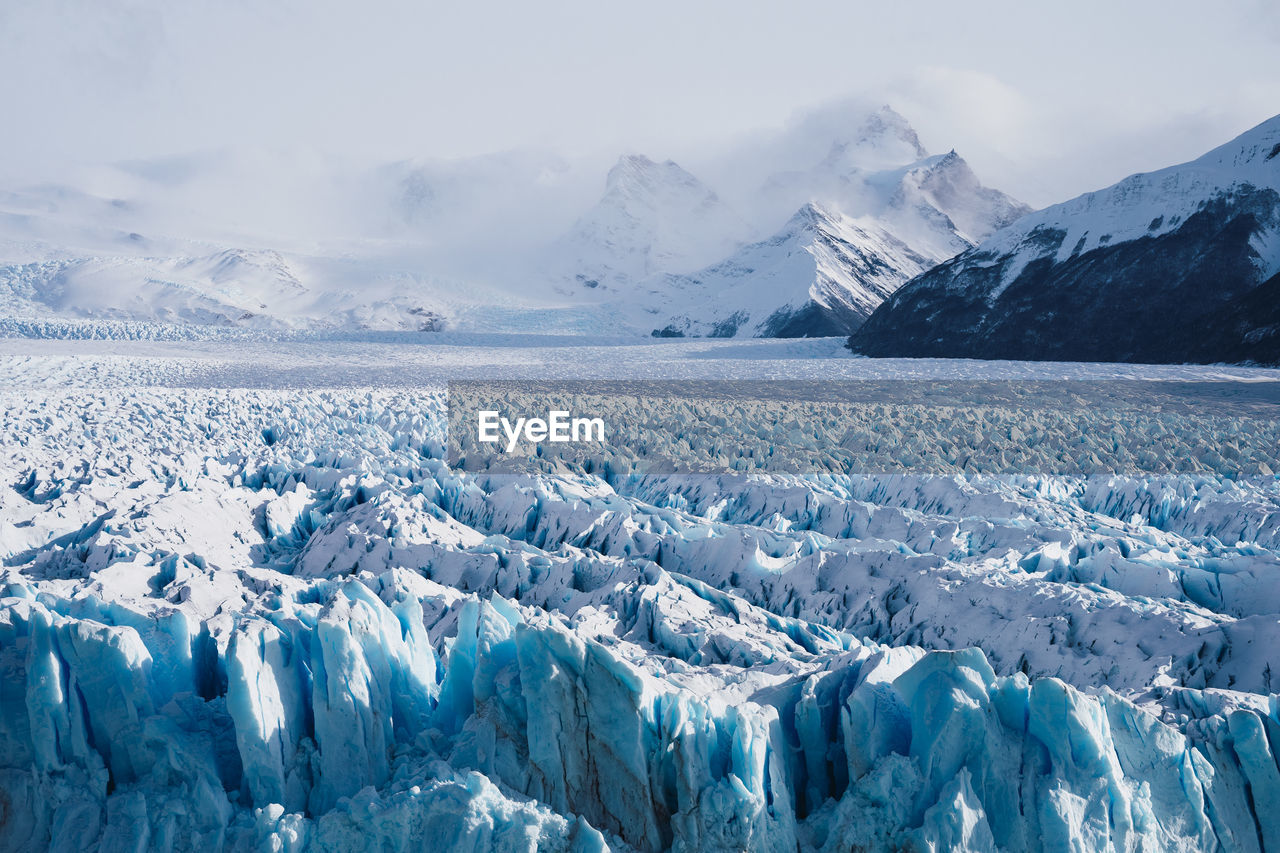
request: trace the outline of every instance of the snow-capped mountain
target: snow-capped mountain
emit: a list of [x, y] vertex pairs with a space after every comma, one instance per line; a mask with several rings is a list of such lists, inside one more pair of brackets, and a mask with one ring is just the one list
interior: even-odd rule
[[[862, 177], [879, 172], [890, 172], [929, 158], [929, 153], [908, 121], [888, 105], [869, 111], [855, 105], [846, 108], [824, 111], [812, 116], [750, 157], [749, 162], [769, 164], [761, 181], [761, 200], [765, 203], [792, 209], [807, 199], [817, 197], [831, 200], [842, 193], [857, 206], [866, 202], [856, 200]], [[750, 170], [751, 166], [744, 163], [737, 167]]]
[[[998, 191], [983, 186], [958, 153], [930, 157], [907, 120], [885, 106], [850, 122], [853, 131], [831, 132], [825, 153], [808, 166], [771, 173], [756, 189], [729, 202], [673, 161], [660, 164], [643, 157], [625, 157], [611, 172], [604, 197], [557, 248], [564, 292], [595, 290], [611, 316], [627, 318], [634, 329], [660, 336], [813, 336], [846, 334], [856, 329], [889, 293], [921, 271], [966, 249], [1028, 211], [1027, 207]], [[774, 222], [785, 216], [785, 225], [759, 229], [750, 243], [741, 240], [749, 222]], [[699, 269], [691, 263], [699, 257], [713, 261]]]
[[929, 271], [895, 294], [850, 340], [854, 350], [874, 355], [1170, 362], [1258, 361], [1280, 363], [1280, 117], [1276, 117], [1190, 163], [1129, 177], [1118, 184], [1027, 216], [968, 252]]
[[886, 227], [918, 250], [941, 261], [969, 248], [1030, 212], [1030, 208], [999, 191], [982, 185], [966, 161], [953, 150], [946, 154], [926, 158], [903, 169], [872, 177], [867, 180], [891, 191], [880, 215]]
[[878, 227], [861, 225], [853, 220], [812, 203], [799, 210], [776, 236], [744, 247], [726, 260], [697, 273], [665, 279], [644, 298], [647, 307], [662, 305], [668, 319], [653, 331], [656, 336], [765, 337], [837, 336], [858, 327], [878, 304], [905, 281], [932, 265], [932, 261]]
[[641, 155], [625, 155], [608, 173], [604, 195], [576, 224], [571, 232], [553, 248], [557, 257], [562, 260], [576, 282], [588, 288], [619, 288], [662, 273], [690, 271], [729, 254], [747, 234], [747, 225], [709, 186], [671, 160], [657, 162]]
[[0, 269], [0, 291], [12, 316], [38, 318], [44, 316], [84, 318], [147, 320], [215, 325], [258, 325], [249, 322], [268, 309], [269, 299], [277, 310], [307, 293], [289, 262], [274, 251], [225, 250], [208, 256], [171, 258], [92, 257], [14, 265]]
[[218, 152], [92, 167], [49, 183], [0, 192], [0, 318], [82, 322], [119, 321], [304, 330], [379, 329], [653, 333], [807, 336], [849, 333], [898, 283], [964, 249], [1026, 210], [1018, 203], [982, 185], [956, 153], [931, 158], [905, 118], [886, 107], [832, 112], [800, 126], [748, 162], [701, 163], [716, 179], [710, 183], [673, 161], [627, 154], [609, 169], [602, 194], [595, 185], [602, 170], [539, 151], [497, 153], [452, 161], [416, 160], [371, 164], [320, 155], [261, 151]]
[[[504, 265], [557, 234], [573, 215], [558, 213], [578, 197], [554, 158], [535, 155], [488, 156], [453, 162], [407, 162], [373, 166], [324, 157], [288, 157], [272, 152], [215, 153], [93, 167], [52, 182], [0, 192], [0, 317], [44, 321], [139, 321], [191, 325], [310, 330], [420, 330], [441, 328], [445, 318], [464, 324], [481, 313], [508, 316], [539, 308], [528, 295], [503, 285]], [[493, 253], [490, 236], [501, 232], [506, 251]], [[544, 214], [538, 221], [526, 214], [531, 206]]]
[[443, 327], [443, 317], [457, 305], [435, 295], [449, 292], [444, 283], [413, 278], [335, 259], [283, 255], [272, 250], [225, 249], [207, 254], [87, 256], [20, 263], [0, 267], [0, 301], [5, 319], [32, 321], [146, 322], [196, 326], [238, 327], [276, 331], [356, 329], [431, 331]]
[[890, 168], [904, 161], [909, 162], [927, 157], [928, 153], [908, 120], [889, 106], [885, 105], [864, 118], [853, 135], [836, 137], [822, 165], [835, 173], [844, 173], [856, 169]]
[[906, 120], [886, 105], [863, 120], [852, 135], [837, 134], [823, 157], [809, 168], [773, 173], [764, 182], [757, 205], [779, 212], [791, 211], [811, 200], [851, 216], [872, 217], [915, 249], [939, 261], [960, 253], [1031, 210], [1000, 191], [983, 186], [968, 164], [955, 150], [943, 155], [930, 155]]

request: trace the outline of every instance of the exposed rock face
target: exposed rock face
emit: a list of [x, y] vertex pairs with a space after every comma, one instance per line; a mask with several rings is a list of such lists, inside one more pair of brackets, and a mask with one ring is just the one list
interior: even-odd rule
[[1192, 163], [1148, 175], [1137, 175], [1113, 187], [1026, 217], [981, 245], [921, 275], [890, 298], [849, 341], [855, 351], [874, 356], [931, 356], [1054, 360], [1153, 362], [1280, 362], [1280, 158], [1271, 153], [1280, 145], [1280, 121], [1277, 117]]
[[665, 326], [654, 330], [655, 336], [758, 337], [816, 337], [845, 335], [857, 328], [885, 298], [915, 274], [929, 267], [932, 261], [883, 230], [853, 220], [814, 204], [807, 204], [772, 238], [745, 247], [728, 259], [696, 274], [672, 277], [664, 282], [668, 304], [686, 304], [682, 311], [670, 315]]
[[603, 197], [554, 248], [561, 295], [582, 303], [600, 302], [612, 319], [659, 337], [808, 337], [848, 335], [895, 289], [922, 271], [965, 250], [1030, 211], [1002, 192], [983, 186], [964, 159], [955, 152], [930, 156], [905, 118], [885, 106], [868, 114], [841, 116], [835, 128], [805, 131], [828, 141], [812, 148], [812, 160], [768, 172], [760, 187], [723, 196], [673, 161], [658, 162], [636, 155], [622, 157], [609, 173]]

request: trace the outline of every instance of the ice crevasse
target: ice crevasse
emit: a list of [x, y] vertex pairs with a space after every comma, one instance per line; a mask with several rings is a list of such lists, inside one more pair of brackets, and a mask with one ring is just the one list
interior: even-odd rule
[[176, 612], [144, 614], [92, 600], [65, 601], [10, 588], [0, 632], [4, 692], [0, 699], [2, 848], [101, 849], [483, 849], [797, 850], [1277, 849], [1279, 827], [1268, 819], [1280, 802], [1275, 711], [1234, 710], [1200, 744], [1113, 694], [1086, 695], [1055, 678], [997, 677], [980, 650], [922, 652], [860, 643], [813, 658], [811, 668], [752, 685], [752, 699], [737, 698], [728, 667], [706, 678], [724, 680], [701, 693], [656, 677], [596, 640], [581, 638], [564, 617], [521, 607], [500, 597], [438, 595], [457, 629], [441, 662], [421, 616], [441, 609], [415, 592], [351, 581], [315, 581], [276, 601], [276, 609], [238, 617], [224, 639]]
[[[1280, 481], [1252, 485], [1199, 478], [1004, 479], [890, 477], [801, 479], [489, 477], [452, 470], [440, 457], [440, 414], [416, 395], [292, 391], [282, 395], [187, 391], [77, 395], [77, 418], [50, 416], [63, 398], [5, 398], [0, 425], [10, 436], [45, 435], [45, 442], [0, 447], [0, 851], [235, 850], [1280, 850], [1280, 715], [1268, 666], [1280, 641], [1274, 585]], [[145, 439], [159, 428], [172, 437], [172, 452]]]

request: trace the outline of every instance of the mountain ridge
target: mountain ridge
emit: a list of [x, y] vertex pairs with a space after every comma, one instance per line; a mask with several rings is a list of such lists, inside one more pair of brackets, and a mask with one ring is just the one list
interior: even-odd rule
[[[616, 160], [593, 190], [584, 171], [546, 151], [505, 152], [450, 161], [408, 160], [371, 165], [311, 152], [223, 151], [91, 167], [64, 182], [0, 191], [0, 317], [147, 322], [280, 329], [422, 330], [439, 328], [647, 335], [670, 326], [694, 333], [816, 335], [847, 335], [891, 288], [982, 238], [1026, 207], [980, 183], [956, 152], [931, 157], [909, 122], [890, 108], [861, 109], [836, 109], [790, 131], [782, 150], [711, 182], [671, 160], [627, 153]], [[831, 216], [802, 240], [787, 240], [795, 216], [813, 205]], [[774, 269], [765, 287], [742, 288], [743, 268]], [[721, 299], [702, 296], [714, 279], [730, 289]], [[770, 240], [795, 257], [764, 258]], [[724, 325], [734, 315], [748, 315], [751, 321]]]
[[745, 332], [755, 337], [808, 337], [837, 335], [860, 324], [889, 293], [932, 262], [882, 229], [862, 224], [810, 201], [795, 213], [785, 226], [768, 239], [747, 245], [720, 263], [693, 274], [672, 277], [666, 282], [673, 292], [700, 295], [703, 301], [671, 315], [666, 324], [653, 330], [653, 336], [735, 337]]
[[978, 246], [914, 279], [889, 298], [848, 341], [851, 348], [865, 355], [1119, 361], [1186, 362], [1248, 361], [1280, 364], [1280, 318], [1258, 294], [1270, 292], [1280, 268], [1280, 154], [1280, 119], [1278, 115], [1190, 162], [1128, 177], [1112, 186], [1030, 214]]
[[[784, 223], [750, 240], [740, 239], [746, 228], [724, 228], [715, 221], [724, 216], [720, 195], [671, 160], [661, 164], [643, 157], [622, 158], [610, 173], [602, 200], [575, 230], [567, 266], [576, 272], [562, 291], [572, 293], [575, 285], [599, 292], [615, 315], [631, 317], [631, 325], [656, 336], [761, 336], [803, 337], [843, 335], [854, 331], [886, 296], [919, 272], [964, 250], [1030, 210], [1000, 191], [983, 186], [965, 160], [954, 151], [930, 156], [907, 121], [887, 106], [859, 121], [851, 134], [837, 134], [825, 156], [807, 169], [775, 173], [764, 182], [757, 202], [778, 209], [794, 203]], [[685, 252], [683, 268], [662, 254], [662, 207], [650, 199], [681, 199], [672, 218], [693, 220], [734, 247], [707, 264], [694, 268]]]

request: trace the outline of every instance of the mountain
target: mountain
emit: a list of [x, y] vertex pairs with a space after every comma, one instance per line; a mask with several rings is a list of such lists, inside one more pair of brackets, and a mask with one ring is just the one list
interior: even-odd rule
[[434, 332], [444, 326], [444, 317], [458, 306], [440, 296], [449, 292], [444, 282], [379, 271], [363, 264], [347, 265], [336, 259], [286, 256], [271, 250], [227, 249], [199, 255], [74, 257], [0, 266], [0, 318], [27, 321], [145, 322], [193, 326], [237, 327], [279, 331], [302, 330], [325, 331], [364, 329]]
[[[107, 325], [122, 322], [164, 323], [175, 327], [228, 326], [278, 330], [435, 330], [450, 322], [476, 329], [495, 316], [498, 328], [546, 310], [534, 297], [504, 284], [513, 278], [501, 264], [516, 265], [532, 243], [540, 245], [560, 233], [582, 207], [563, 162], [535, 153], [484, 156], [455, 161], [419, 161], [372, 165], [327, 157], [233, 151], [92, 166], [62, 174], [59, 180], [0, 190], [0, 320]], [[494, 252], [492, 234], [503, 234], [502, 252]], [[571, 203], [577, 208], [570, 216], [559, 213]]]
[[917, 133], [907, 119], [887, 104], [868, 111], [858, 107], [843, 109], [839, 107], [830, 113], [813, 115], [796, 129], [796, 133], [809, 136], [825, 146], [828, 136], [831, 142], [817, 169], [833, 174], [846, 174], [852, 171], [891, 169], [903, 163], [918, 161], [929, 156]]
[[981, 183], [956, 152], [931, 157], [905, 118], [888, 108], [844, 107], [801, 121], [744, 158], [722, 152], [697, 165], [698, 176], [678, 163], [634, 154], [619, 158], [598, 187], [599, 164], [567, 161], [540, 151], [499, 152], [454, 160], [418, 159], [373, 163], [315, 153], [262, 150], [219, 151], [78, 168], [46, 183], [0, 190], [0, 320], [93, 323], [133, 322], [301, 330], [453, 330], [614, 334], [844, 335], [855, 329], [882, 298], [915, 274], [968, 248], [1027, 209]]
[[251, 323], [268, 308], [268, 300], [278, 304], [306, 293], [289, 263], [277, 253], [227, 250], [203, 257], [169, 258], [93, 257], [19, 264], [0, 269], [0, 293], [11, 315], [33, 318], [48, 316], [189, 323], [207, 325], [262, 325], [262, 321]]
[[965, 160], [953, 150], [946, 154], [925, 158], [902, 169], [871, 176], [867, 182], [883, 188], [887, 199], [878, 214], [886, 227], [919, 250], [941, 261], [969, 248], [1030, 212], [1030, 208], [1000, 191], [984, 186]]
[[999, 191], [983, 186], [966, 161], [954, 150], [942, 155], [930, 155], [906, 120], [887, 105], [854, 123], [853, 132], [835, 132], [823, 156], [807, 168], [774, 172], [765, 179], [754, 207], [764, 207], [776, 216], [812, 200], [853, 217], [871, 217], [917, 250], [941, 261], [967, 249], [1028, 212], [1030, 208]]
[[657, 274], [692, 270], [720, 258], [736, 248], [748, 228], [741, 218], [708, 186], [673, 161], [657, 162], [641, 155], [626, 155], [608, 172], [604, 196], [578, 220], [571, 232], [554, 247], [556, 256], [566, 261], [575, 281], [589, 288], [618, 288]]
[[587, 301], [600, 299], [603, 312], [639, 331], [659, 336], [722, 336], [805, 337], [850, 334], [885, 298], [911, 277], [964, 250], [1029, 211], [1026, 206], [982, 184], [956, 151], [931, 157], [908, 122], [887, 106], [870, 112], [823, 116], [756, 155], [755, 162], [790, 166], [758, 181], [754, 190], [740, 191], [750, 179], [750, 157], [737, 162], [744, 175], [720, 179], [740, 186], [724, 197], [675, 162], [659, 163], [640, 156], [623, 157], [610, 173], [604, 197], [556, 247], [562, 293]]
[[1113, 186], [1027, 216], [972, 249], [918, 277], [888, 299], [850, 339], [851, 348], [866, 355], [1137, 362], [1237, 362], [1280, 363], [1280, 115], [1190, 163], [1130, 177]]
[[722, 262], [690, 275], [672, 277], [665, 281], [666, 290], [652, 290], [651, 295], [663, 300], [670, 319], [653, 331], [654, 336], [783, 337], [840, 335], [858, 327], [878, 304], [904, 282], [933, 263], [879, 227], [861, 225], [849, 218], [811, 203], [802, 207], [774, 237], [746, 246]]

